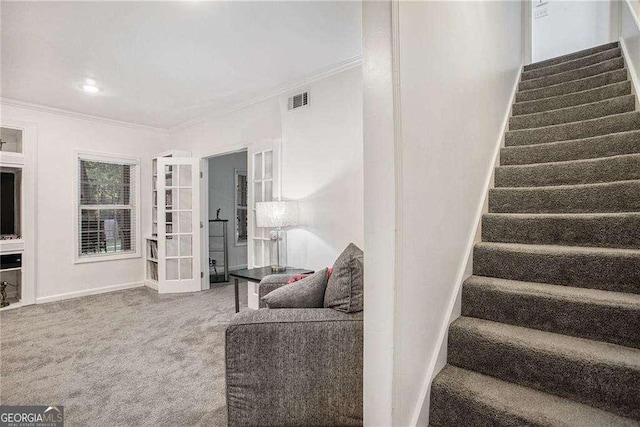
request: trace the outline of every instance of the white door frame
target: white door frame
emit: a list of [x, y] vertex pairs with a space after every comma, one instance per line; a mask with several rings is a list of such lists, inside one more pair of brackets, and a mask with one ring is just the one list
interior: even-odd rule
[[[202, 177], [203, 176], [201, 191], [201, 215], [203, 226], [201, 230], [201, 241], [202, 265], [204, 272], [201, 285], [203, 290], [210, 289], [209, 276], [208, 255], [209, 243], [209, 187], [208, 160], [212, 158], [242, 152], [247, 152], [247, 168], [249, 159], [248, 156], [249, 148], [252, 144], [247, 142], [220, 147], [209, 153], [205, 154], [200, 157]], [[248, 243], [247, 246], [247, 260], [249, 255], [248, 252]]]
[[37, 151], [37, 123], [29, 122], [4, 117], [0, 118], [0, 127], [22, 130], [22, 143], [23, 161], [9, 155], [0, 155], [0, 162], [7, 166], [23, 164], [22, 179], [22, 195], [21, 230], [22, 237], [21, 242], [3, 241], [0, 245], [3, 253], [20, 252], [24, 253], [22, 264], [22, 284], [20, 304], [12, 305], [8, 307], [17, 307], [36, 303], [37, 281]]

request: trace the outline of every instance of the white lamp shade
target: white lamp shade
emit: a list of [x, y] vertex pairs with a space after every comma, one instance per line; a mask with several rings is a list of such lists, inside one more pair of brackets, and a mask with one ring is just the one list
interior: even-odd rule
[[268, 228], [294, 226], [298, 224], [298, 203], [294, 201], [272, 201], [270, 202], [260, 202], [256, 203], [256, 225], [259, 227], [264, 227]]

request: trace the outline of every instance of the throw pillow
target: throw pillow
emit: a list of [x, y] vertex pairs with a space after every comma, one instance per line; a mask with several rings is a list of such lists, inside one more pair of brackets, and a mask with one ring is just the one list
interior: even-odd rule
[[364, 291], [363, 286], [364, 255], [362, 250], [351, 242], [338, 258], [334, 264], [332, 274], [328, 281], [324, 298], [324, 307], [329, 308], [348, 313], [363, 311], [363, 295]]
[[[311, 275], [313, 273], [308, 273], [310, 274], [302, 274], [291, 276], [291, 278], [287, 281], [287, 285], [288, 284], [294, 283], [303, 279]], [[328, 279], [331, 275], [333, 268], [334, 267], [329, 267], [327, 270], [327, 277]]]
[[293, 284], [288, 284], [277, 289], [269, 293], [262, 297], [262, 301], [266, 304], [268, 308], [323, 308], [324, 295], [327, 283], [327, 269], [323, 269]]

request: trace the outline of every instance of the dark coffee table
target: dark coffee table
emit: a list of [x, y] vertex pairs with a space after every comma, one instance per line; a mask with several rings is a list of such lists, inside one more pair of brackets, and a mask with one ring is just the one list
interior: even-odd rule
[[292, 276], [302, 274], [310, 274], [315, 272], [311, 270], [291, 267], [287, 267], [285, 271], [277, 272], [272, 272], [271, 267], [262, 267], [258, 268], [234, 270], [229, 272], [229, 275], [234, 278], [235, 294], [235, 313], [239, 312], [239, 279], [243, 279], [252, 282], [259, 283], [264, 277], [275, 274], [284, 274]]

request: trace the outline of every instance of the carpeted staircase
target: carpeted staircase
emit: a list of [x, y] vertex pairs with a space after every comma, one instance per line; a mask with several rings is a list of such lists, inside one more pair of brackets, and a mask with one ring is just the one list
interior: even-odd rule
[[490, 426], [551, 425], [576, 426], [640, 426], [640, 116], [618, 43], [612, 43], [526, 66], [522, 74], [499, 165], [495, 171], [495, 187], [489, 192], [489, 213], [482, 218], [482, 242], [475, 247], [473, 275], [464, 283], [462, 293], [462, 316], [450, 325], [448, 341], [448, 363], [431, 383], [430, 424], [434, 426]]

